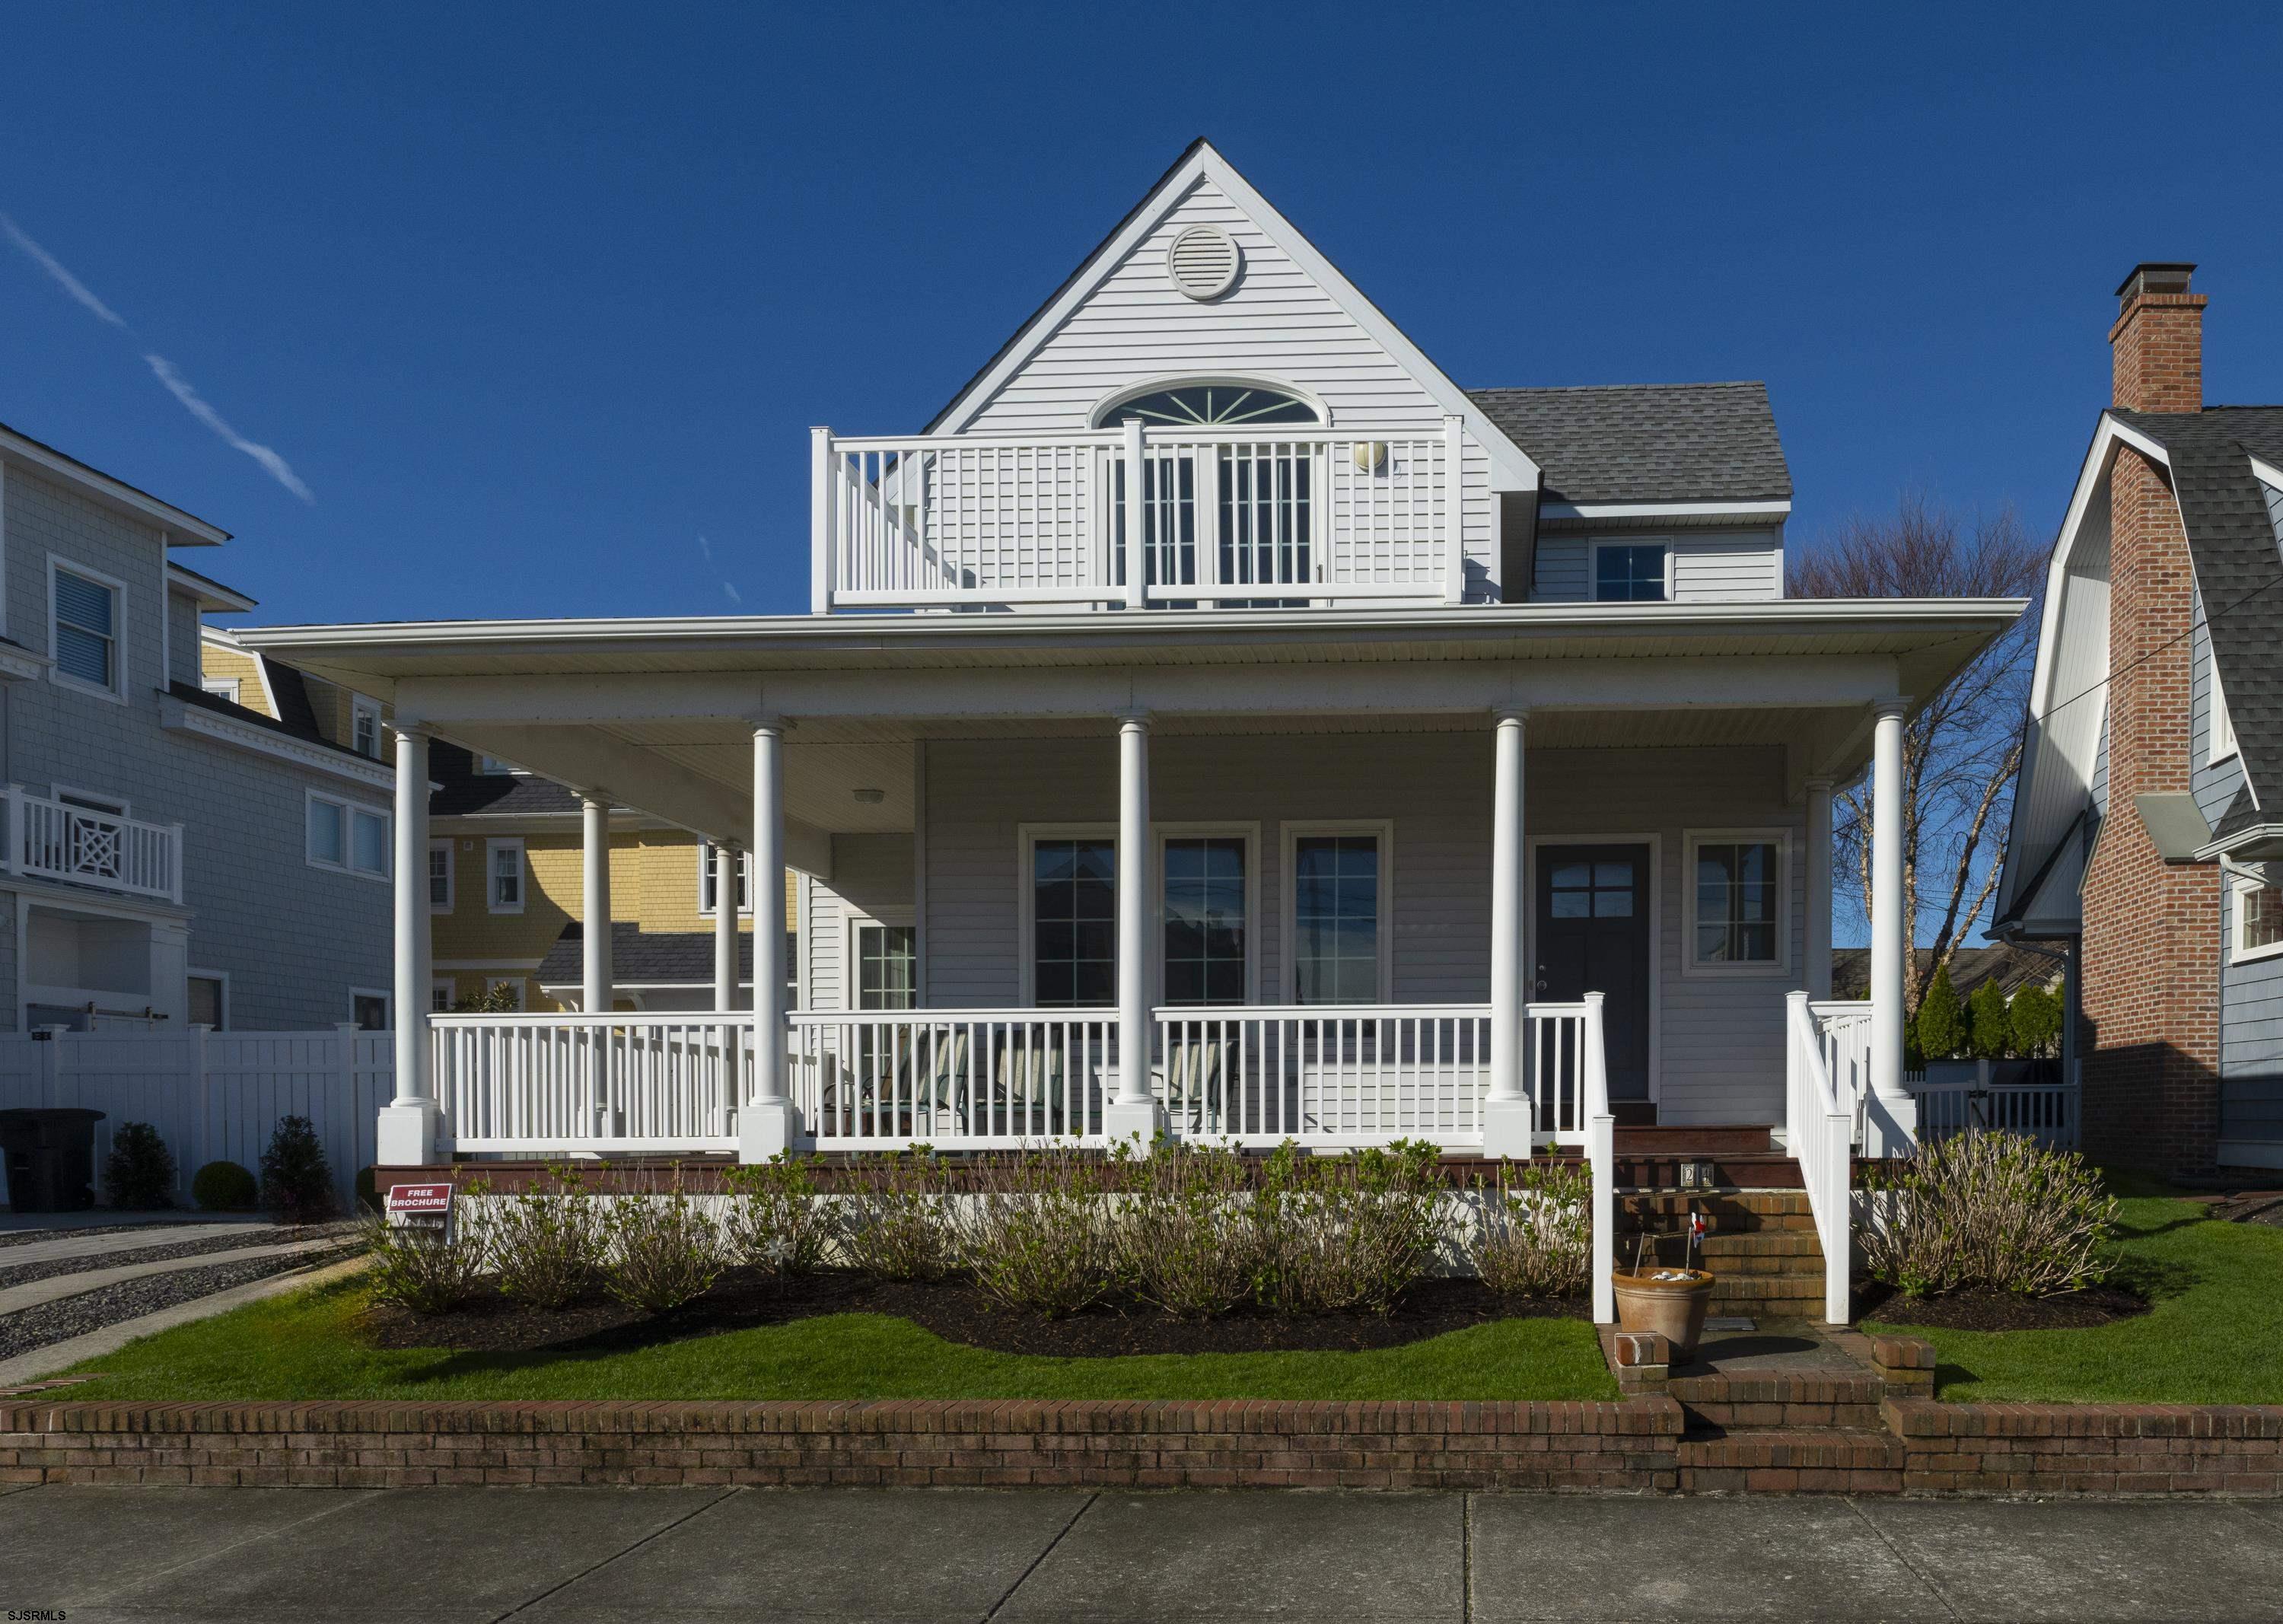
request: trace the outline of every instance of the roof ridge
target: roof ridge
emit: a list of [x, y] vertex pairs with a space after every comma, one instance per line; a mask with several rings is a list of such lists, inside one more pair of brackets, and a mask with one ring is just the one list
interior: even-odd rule
[[1766, 388], [1765, 379], [1747, 379], [1620, 384], [1559, 386], [1507, 385], [1469, 386], [1464, 391], [1469, 394], [1491, 393], [1565, 394], [1619, 393], [1654, 389]]

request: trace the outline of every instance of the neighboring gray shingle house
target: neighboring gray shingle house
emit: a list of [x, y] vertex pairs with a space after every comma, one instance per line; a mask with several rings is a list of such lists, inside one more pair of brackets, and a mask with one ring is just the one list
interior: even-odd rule
[[2201, 404], [2201, 295], [2189, 291], [2191, 266], [2151, 263], [2126, 280], [2115, 330], [2115, 404], [2100, 418], [2053, 558], [1997, 932], [2007, 938], [2074, 942], [2081, 1018], [2072, 1024], [2072, 1058], [2083, 1059], [2086, 1149], [2096, 1154], [2190, 1174], [2223, 1167], [2283, 1167], [2283, 407], [2209, 407]]
[[251, 609], [252, 600], [172, 559], [175, 550], [221, 544], [227, 532], [2, 425], [0, 428], [0, 780], [7, 785], [0, 853], [0, 1029], [147, 1021], [306, 1030], [353, 1019], [387, 1025], [390, 980], [391, 776], [376, 707], [362, 708], [364, 754], [324, 730], [294, 672], [270, 662], [263, 683], [298, 704], [277, 717], [206, 685], [203, 615]]

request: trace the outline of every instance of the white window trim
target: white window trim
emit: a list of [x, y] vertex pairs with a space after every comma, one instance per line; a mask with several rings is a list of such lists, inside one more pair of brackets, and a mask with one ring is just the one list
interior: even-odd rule
[[2224, 691], [2215, 653], [2207, 651], [2209, 662], [2209, 702], [2208, 764], [2214, 765], [2239, 756], [2240, 746]]
[[1539, 889], [1544, 868], [1539, 854], [1541, 847], [1578, 846], [1638, 846], [1647, 848], [1648, 914], [1648, 1099], [1653, 1105], [1661, 1100], [1662, 1019], [1662, 988], [1664, 941], [1662, 933], [1662, 835], [1632, 832], [1539, 834], [1528, 836], [1525, 886], [1524, 963], [1529, 975], [1525, 1004], [1538, 1002], [1534, 984], [1540, 948], [1538, 935]]
[[1606, 602], [1598, 598], [1598, 552], [1605, 547], [1658, 545], [1664, 550], [1664, 602], [1675, 602], [1676, 575], [1675, 562], [1677, 549], [1673, 539], [1668, 536], [1620, 535], [1589, 538], [1586, 562], [1585, 602]]
[[[445, 899], [441, 906], [436, 905], [431, 894], [430, 913], [435, 916], [449, 915], [455, 910], [456, 904], [456, 843], [449, 838], [431, 839], [429, 848], [431, 855], [441, 850], [445, 857]], [[432, 863], [431, 871], [424, 874], [424, 882], [432, 881]]]
[[[707, 874], [713, 848], [711, 842], [699, 841], [697, 849], [696, 900], [698, 917], [711, 920], [715, 915], [715, 909], [706, 902]], [[747, 894], [747, 902], [737, 909], [739, 918], [749, 919], [754, 917], [752, 892], [752, 854], [741, 849], [738, 854], [739, 887]]]
[[[1282, 824], [1281, 827], [1280, 871], [1281, 914], [1279, 922], [1280, 975], [1279, 998], [1284, 1005], [1297, 1006], [1297, 846], [1301, 838], [1372, 835], [1379, 841], [1380, 888], [1376, 989], [1372, 1003], [1383, 1005], [1392, 1003], [1393, 902], [1395, 882], [1394, 824], [1393, 819], [1313, 820]], [[1322, 1005], [1326, 1010], [1356, 1006]]]
[[208, 969], [192, 966], [186, 969], [186, 980], [206, 980], [219, 982], [221, 986], [220, 1021], [212, 1030], [230, 1030], [230, 1022], [231, 994], [230, 972], [224, 970]]
[[1154, 1009], [1163, 1001], [1165, 979], [1165, 855], [1167, 839], [1205, 838], [1240, 839], [1244, 841], [1245, 884], [1245, 988], [1242, 1005], [1253, 1007], [1259, 1003], [1260, 910], [1260, 825], [1253, 822], [1152, 824], [1155, 894], [1152, 902], [1152, 936], [1150, 1003]]
[[393, 1032], [396, 1024], [393, 1018], [393, 997], [392, 989], [353, 986], [348, 988], [346, 1022], [354, 1023], [357, 1020], [356, 1003], [359, 999], [368, 997], [380, 999], [384, 1009], [384, 1023], [380, 1030]]
[[[1796, 914], [1792, 895], [1793, 832], [1785, 828], [1690, 829], [1683, 830], [1680, 883], [1683, 912], [1682, 975], [1689, 979], [1756, 979], [1787, 976], [1790, 972]], [[1776, 956], [1773, 961], [1749, 964], [1701, 962], [1697, 956], [1696, 852], [1702, 844], [1768, 843], [1776, 847]]]
[[[126, 582], [104, 572], [51, 552], [48, 556], [48, 647], [50, 680], [67, 689], [126, 705], [129, 663], [129, 593]], [[66, 673], [56, 657], [58, 617], [57, 579], [59, 571], [71, 573], [110, 588], [115, 595], [114, 634], [114, 686], [105, 687]]]
[[2256, 881], [2243, 878], [2232, 878], [2229, 888], [2229, 927], [2227, 935], [2231, 964], [2255, 963], [2283, 955], [2283, 941], [2263, 947], [2247, 947], [2245, 943], [2247, 912], [2242, 901], [2249, 892], [2263, 888]]
[[457, 997], [457, 978], [453, 976], [436, 976], [432, 979], [431, 996], [432, 1004], [435, 994], [441, 992], [444, 995], [444, 1010], [448, 1011]]
[[51, 780], [50, 787], [51, 798], [60, 801], [74, 798], [82, 809], [112, 814], [122, 817], [131, 816], [131, 802], [124, 798]]
[[[1108, 839], [1115, 849], [1119, 844], [1118, 824], [1101, 823], [1019, 824], [1017, 829], [1018, 933], [1017, 937], [1018, 1008], [1036, 1008], [1034, 950], [1035, 943], [1035, 844], [1040, 839]], [[1115, 1003], [1065, 1011], [1081, 1015], [1087, 1010], [1114, 1011]]]
[[516, 993], [516, 1002], [513, 1008], [516, 1012], [527, 1011], [529, 1003], [528, 979], [521, 975], [506, 976], [487, 976], [486, 980], [487, 997], [502, 986], [512, 987]]
[[[839, 940], [842, 970], [838, 1007], [845, 1011], [857, 1011], [858, 980], [856, 937], [863, 926], [915, 928], [915, 910], [909, 906], [883, 907], [872, 912], [861, 911], [843, 901]], [[916, 962], [915, 965], [915, 1008], [918, 999]], [[917, 944], [916, 936], [915, 951], [916, 960]]]
[[[530, 886], [530, 871], [525, 840], [520, 837], [493, 837], [486, 840], [484, 871], [484, 892], [487, 911], [494, 915], [519, 915], [525, 911]], [[495, 854], [503, 849], [511, 849], [517, 854], [518, 867], [518, 901], [510, 906], [497, 901]]]
[[350, 747], [355, 753], [364, 754], [356, 746], [356, 736], [359, 722], [369, 715], [372, 722], [374, 749], [365, 759], [376, 761], [382, 760], [386, 748], [386, 737], [382, 719], [382, 708], [378, 702], [362, 695], [352, 694]]
[[242, 678], [201, 677], [201, 688], [208, 694], [224, 699], [233, 704], [241, 704]]
[[[393, 810], [313, 790], [306, 790], [303, 829], [306, 865], [325, 871], [341, 873], [369, 881], [384, 884], [392, 882], [393, 854]], [[318, 802], [342, 809], [343, 862], [337, 863], [319, 859], [309, 850], [308, 829], [308, 805]], [[355, 819], [359, 814], [380, 819], [384, 828], [383, 844], [384, 867], [379, 872], [355, 867]]]

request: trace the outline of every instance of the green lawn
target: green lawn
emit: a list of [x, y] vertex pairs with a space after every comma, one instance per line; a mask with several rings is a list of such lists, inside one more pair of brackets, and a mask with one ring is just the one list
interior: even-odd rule
[[1959, 1401], [2037, 1401], [2283, 1403], [2283, 1229], [2210, 1221], [2197, 1204], [2135, 1191], [2149, 1188], [2120, 1183], [2124, 1262], [2117, 1281], [2147, 1295], [2155, 1305], [2147, 1315], [2092, 1329], [1974, 1333], [1910, 1324], [1906, 1300], [1895, 1299], [1876, 1328], [1906, 1331], [1932, 1341], [1938, 1353], [1937, 1396]]
[[104, 1371], [104, 1378], [52, 1395], [68, 1401], [526, 1400], [842, 1400], [900, 1398], [1156, 1399], [1297, 1398], [1367, 1400], [1615, 1399], [1593, 1328], [1576, 1320], [1512, 1319], [1469, 1328], [1400, 1347], [1364, 1352], [1159, 1355], [1082, 1359], [1009, 1355], [950, 1343], [903, 1319], [868, 1314], [837, 1315], [612, 1354], [475, 1354], [440, 1349], [378, 1350], [357, 1336], [354, 1321], [367, 1298], [353, 1279], [257, 1302], [214, 1319], [162, 1332], [77, 1368]]

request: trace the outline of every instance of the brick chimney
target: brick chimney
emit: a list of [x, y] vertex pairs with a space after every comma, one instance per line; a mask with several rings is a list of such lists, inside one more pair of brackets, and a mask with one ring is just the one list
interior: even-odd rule
[[[2193, 567], [2167, 469], [2129, 444], [2119, 447], [2109, 472], [2110, 578], [2108, 813], [2083, 886], [2084, 930], [2079, 966], [2084, 1045], [2083, 1144], [2089, 1158], [2180, 1175], [2208, 1173], [2217, 1161], [2219, 878], [2215, 864], [2166, 863], [2137, 813], [2136, 795], [2186, 791], [2192, 786]], [[2118, 290], [2122, 310], [2111, 331], [2115, 407], [2150, 413], [2192, 413], [2201, 410], [2201, 326], [2206, 296], [2189, 292], [2190, 264], [2138, 265]]]
[[2123, 409], [2150, 412], [2193, 412], [2201, 410], [2201, 317], [2208, 296], [2190, 292], [2193, 263], [2145, 262], [2136, 267], [2117, 289], [2121, 309], [2109, 335], [2113, 357], [2113, 405]]

